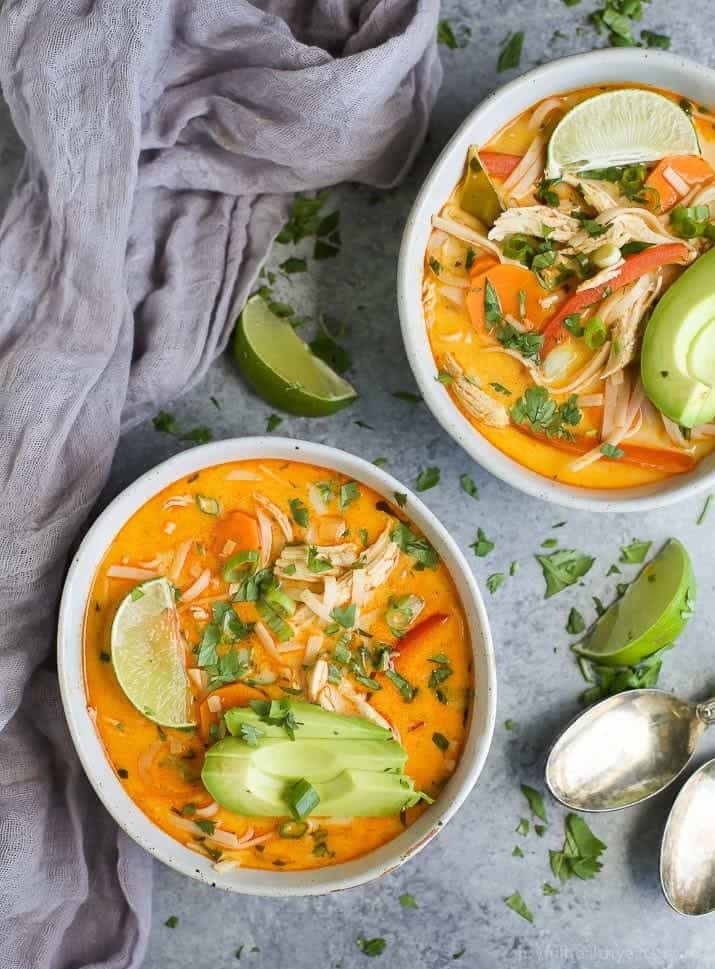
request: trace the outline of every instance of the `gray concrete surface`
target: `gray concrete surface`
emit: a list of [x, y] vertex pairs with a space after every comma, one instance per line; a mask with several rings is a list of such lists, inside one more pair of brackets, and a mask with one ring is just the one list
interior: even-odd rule
[[[220, 968], [242, 964], [258, 969], [355, 969], [372, 964], [356, 945], [356, 936], [384, 936], [388, 946], [378, 963], [394, 969], [500, 969], [517, 966], [587, 969], [616, 966], [651, 969], [713, 965], [714, 917], [690, 921], [673, 914], [661, 896], [658, 879], [658, 852], [663, 823], [678, 787], [640, 808], [591, 820], [594, 830], [607, 844], [603, 871], [591, 882], [571, 881], [553, 898], [541, 895], [543, 881], [552, 880], [547, 849], [561, 847], [564, 811], [547, 799], [550, 826], [543, 838], [515, 834], [519, 817], [529, 815], [518, 785], [523, 781], [541, 788], [544, 753], [557, 729], [578, 711], [583, 684], [570, 653], [564, 626], [572, 604], [592, 617], [592, 594], [608, 600], [618, 576], [605, 577], [622, 544], [635, 537], [659, 543], [673, 534], [687, 543], [700, 584], [697, 613], [676, 649], [666, 657], [660, 684], [684, 696], [703, 697], [715, 683], [713, 568], [715, 513], [700, 527], [695, 524], [702, 500], [645, 515], [604, 517], [562, 510], [524, 497], [488, 475], [455, 447], [424, 408], [392, 398], [393, 391], [415, 389], [401, 345], [395, 301], [395, 266], [402, 226], [419, 185], [444, 142], [474, 104], [514, 73], [496, 75], [496, 49], [509, 30], [526, 30], [522, 69], [602, 43], [590, 28], [577, 32], [595, 3], [567, 7], [559, 0], [506, 0], [495, 17], [495, 4], [445, 3], [445, 15], [472, 28], [472, 41], [464, 50], [442, 50], [446, 74], [426, 145], [412, 175], [399, 190], [375, 200], [369, 189], [344, 187], [331, 196], [341, 211], [343, 246], [340, 258], [312, 265], [310, 274], [280, 285], [283, 295], [307, 315], [327, 314], [347, 327], [344, 342], [354, 359], [351, 375], [362, 396], [355, 406], [332, 418], [316, 421], [286, 418], [279, 432], [337, 445], [370, 458], [388, 457], [390, 471], [410, 486], [423, 466], [440, 465], [443, 481], [423, 496], [467, 552], [482, 589], [488, 575], [518, 560], [522, 568], [493, 596], [484, 591], [497, 649], [499, 705], [494, 743], [482, 778], [458, 816], [420, 856], [381, 882], [331, 897], [283, 901], [227, 896], [155, 865], [154, 925], [144, 969]], [[216, 438], [261, 433], [271, 409], [246, 390], [229, 359], [222, 359], [193, 393], [170, 408], [184, 426], [210, 425]], [[644, 26], [673, 35], [674, 50], [712, 64], [715, 51], [705, 3], [655, 0], [645, 7]], [[534, 556], [542, 540], [553, 535], [598, 557], [586, 584], [544, 602], [543, 580]], [[182, 445], [147, 424], [122, 440], [104, 500]], [[20, 154], [10, 133], [0, 144], [0, 189], [9, 187]], [[505, 907], [502, 899], [518, 889], [535, 914], [532, 926]], [[475, 559], [467, 549], [480, 525], [497, 546], [487, 559]], [[482, 498], [478, 504], [459, 490], [458, 476], [465, 471], [475, 477]], [[416, 898], [419, 910], [402, 909], [397, 898], [406, 891]], [[715, 743], [704, 741], [695, 764], [714, 754]], [[275, 247], [274, 264], [287, 257], [288, 247]], [[175, 930], [163, 925], [169, 915], [180, 917]], [[524, 858], [511, 857], [516, 843], [523, 847]], [[513, 732], [503, 729], [507, 717], [517, 721]], [[356, 419], [372, 425], [373, 431], [356, 426]]]

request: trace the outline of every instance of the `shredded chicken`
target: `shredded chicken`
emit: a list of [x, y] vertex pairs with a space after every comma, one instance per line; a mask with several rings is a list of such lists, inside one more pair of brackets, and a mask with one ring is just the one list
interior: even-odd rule
[[386, 729], [391, 730], [391, 726], [385, 718], [375, 710], [365, 698], [364, 694], [357, 691], [349, 681], [342, 679], [338, 687], [339, 692], [353, 704], [358, 714], [364, 718]]
[[[498, 217], [488, 235], [489, 240], [500, 241], [513, 234], [523, 234], [543, 238], [547, 236], [550, 240], [558, 242], [568, 242], [580, 229], [580, 224], [577, 219], [558, 209], [543, 205], [508, 208]], [[545, 228], [552, 231], [545, 232]]]
[[442, 356], [442, 367], [454, 380], [448, 387], [454, 394], [470, 415], [490, 426], [503, 427], [509, 425], [509, 417], [505, 407], [480, 388], [476, 378], [466, 374], [452, 354], [447, 353]]
[[269, 499], [259, 492], [253, 492], [254, 501], [268, 512], [274, 519], [285, 536], [286, 541], [290, 542], [293, 541], [293, 529], [289, 517]]
[[618, 275], [620, 270], [624, 263], [624, 259], [621, 259], [612, 266], [605, 268], [595, 275], [583, 281], [577, 288], [576, 292], [579, 292], [593, 289], [610, 282], [614, 277]]
[[323, 659], [318, 659], [315, 663], [307, 678], [307, 688], [309, 697], [311, 701], [316, 702], [321, 692], [328, 682], [328, 677], [329, 671], [327, 662]]
[[308, 566], [309, 545], [285, 545], [275, 564], [275, 571], [282, 578], [286, 578], [296, 582], [319, 582], [326, 576], [336, 576], [357, 561], [359, 554], [358, 546], [352, 543], [344, 543], [339, 545], [325, 546], [313, 546], [315, 555], [319, 558], [330, 563], [330, 567], [318, 572], [311, 571]]
[[564, 173], [561, 180], [577, 189], [588, 206], [600, 213], [610, 210], [618, 203], [619, 195], [614, 196], [603, 181], [584, 179], [569, 173]]
[[611, 351], [603, 373], [604, 378], [626, 367], [635, 357], [638, 351], [645, 318], [648, 310], [657, 297], [661, 289], [662, 277], [655, 271], [642, 276], [605, 300], [601, 307], [601, 317], [606, 325], [611, 327]]
[[606, 231], [598, 236], [589, 235], [586, 229], [580, 229], [569, 241], [569, 246], [562, 251], [566, 253], [588, 253], [594, 251], [607, 243], [612, 243], [620, 249], [627, 243], [635, 241], [653, 245], [657, 245], [683, 241], [666, 232], [656, 217], [642, 209], [621, 209], [605, 211], [594, 220], [607, 227]]

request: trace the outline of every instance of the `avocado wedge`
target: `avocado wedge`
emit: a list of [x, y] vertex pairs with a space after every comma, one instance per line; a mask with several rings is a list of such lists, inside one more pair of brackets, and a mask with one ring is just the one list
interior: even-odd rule
[[[291, 806], [290, 789], [300, 780], [314, 788], [319, 800], [312, 813], [321, 816], [390, 816], [419, 802], [425, 796], [415, 790], [413, 780], [403, 773], [408, 754], [388, 730], [362, 718], [335, 714], [314, 704], [285, 699], [278, 701], [255, 702], [252, 707], [235, 707], [226, 712], [225, 719], [230, 735], [207, 750], [202, 773], [203, 783], [214, 799], [224, 807], [242, 815], [279, 817], [287, 814]], [[291, 721], [290, 731], [285, 724], [287, 715]]]
[[682, 426], [690, 428], [709, 422], [715, 417], [715, 249], [711, 249], [695, 261], [669, 288], [656, 306], [646, 328], [641, 354], [641, 378], [647, 396], [662, 413]]

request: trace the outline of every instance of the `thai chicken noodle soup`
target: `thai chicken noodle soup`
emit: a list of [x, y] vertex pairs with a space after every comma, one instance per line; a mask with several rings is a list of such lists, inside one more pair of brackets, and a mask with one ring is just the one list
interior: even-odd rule
[[402, 832], [436, 796], [456, 767], [464, 745], [473, 684], [470, 641], [464, 613], [450, 577], [434, 548], [410, 521], [401, 495], [394, 506], [364, 485], [323, 467], [269, 460], [217, 465], [178, 481], [148, 501], [117, 533], [94, 578], [85, 618], [84, 659], [88, 707], [108, 757], [131, 799], [156, 825], [224, 870], [239, 866], [276, 870], [304, 869], [336, 864], [373, 850]]
[[424, 314], [439, 379], [454, 403], [479, 433], [508, 456], [544, 476], [574, 485], [599, 488], [633, 487], [692, 470], [715, 447], [715, 169], [715, 113], [672, 92], [630, 87], [581, 89], [542, 101], [512, 120], [486, 143], [469, 147], [463, 176], [444, 206], [434, 217], [425, 257], [423, 296]]

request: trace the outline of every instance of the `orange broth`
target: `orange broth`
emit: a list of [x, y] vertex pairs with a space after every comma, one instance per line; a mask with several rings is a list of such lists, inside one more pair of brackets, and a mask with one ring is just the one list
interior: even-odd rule
[[[214, 466], [176, 482], [149, 500], [117, 533], [94, 578], [84, 622], [84, 663], [88, 706], [109, 759], [135, 804], [162, 829], [180, 841], [217, 856], [211, 843], [177, 827], [176, 820], [187, 804], [200, 808], [212, 802], [199, 777], [207, 745], [200, 727], [184, 730], [161, 728], [137, 710], [125, 696], [115, 676], [109, 654], [111, 624], [118, 605], [138, 582], [107, 577], [110, 565], [143, 566], [168, 576], [173, 558], [182, 543], [192, 543], [175, 585], [185, 592], [206, 567], [211, 571], [211, 585], [192, 603], [178, 602], [179, 623], [187, 645], [186, 666], [196, 666], [195, 646], [200, 640], [212, 602], [231, 598], [221, 574], [231, 530], [231, 511], [238, 510], [256, 515], [254, 492], [259, 492], [290, 516], [290, 498], [300, 498], [310, 512], [309, 529], [332, 526], [336, 518], [343, 518], [349, 534], [338, 539], [368, 546], [404, 513], [386, 504], [378, 494], [360, 483], [358, 497], [341, 510], [338, 489], [349, 480], [333, 471], [301, 463], [244, 461]], [[401, 550], [394, 569], [360, 607], [359, 626], [373, 637], [361, 637], [368, 646], [377, 640], [400, 646], [384, 620], [389, 596], [413, 592], [424, 600], [424, 607], [413, 627], [436, 613], [447, 617], [441, 625], [436, 623], [395, 659], [395, 667], [418, 691], [410, 703], [384, 674], [372, 671], [382, 689], [372, 693], [352, 684], [396, 730], [409, 757], [404, 771], [414, 779], [416, 788], [435, 798], [455, 767], [464, 745], [470, 693], [473, 683], [470, 644], [463, 610], [445, 565], [417, 570], [410, 555]], [[301, 838], [292, 840], [278, 835], [279, 819], [243, 817], [221, 808], [211, 819], [221, 829], [241, 837], [250, 827], [256, 836], [271, 834], [265, 843], [240, 851], [223, 851], [221, 858], [236, 860], [241, 866], [274, 870], [306, 869], [336, 864], [363, 855], [397, 836], [424, 808], [420, 804], [400, 816], [344, 819], [310, 818], [309, 831]], [[253, 634], [239, 645], [252, 647], [254, 675], [269, 673], [276, 681], [244, 692], [248, 697], [284, 698], [283, 686], [305, 693], [310, 667], [303, 667], [303, 648], [274, 657]], [[437, 689], [427, 684], [435, 667], [428, 657], [446, 653], [452, 673]], [[327, 481], [332, 483], [332, 497], [317, 514], [308, 486]], [[220, 516], [203, 513], [195, 501], [196, 495], [210, 496], [220, 503]], [[241, 602], [234, 605], [244, 623], [260, 619], [253, 602]], [[300, 635], [301, 642], [327, 626], [316, 617]], [[240, 685], [223, 689], [241, 705], [247, 702]], [[273, 556], [284, 540], [274, 520], [272, 532]], [[338, 635], [325, 635], [323, 653], [328, 659]], [[195, 720], [200, 721], [199, 700], [206, 700], [192, 685]], [[445, 752], [432, 739], [436, 731], [450, 742]], [[305, 540], [306, 530], [292, 522], [296, 541]], [[187, 504], [166, 507], [170, 498], [184, 498]], [[230, 473], [247, 476], [249, 480], [231, 480]]]
[[[474, 418], [452, 397], [455, 404], [474, 427], [498, 449], [519, 463], [550, 479], [585, 488], [611, 489], [635, 487], [671, 477], [670, 473], [605, 458], [580, 471], [574, 471], [569, 466], [576, 455], [571, 451], [531, 437], [513, 424], [503, 428], [491, 426]], [[485, 389], [496, 383], [513, 392], [509, 398], [495, 394], [495, 398], [508, 406], [524, 394], [526, 388], [533, 385], [528, 373], [517, 360], [500, 353], [481, 353], [484, 344], [475, 330], [464, 307], [459, 308], [437, 290], [434, 304], [425, 316], [431, 319], [428, 333], [433, 354], [438, 361], [443, 354], [458, 351], [460, 364], [466, 372], [476, 375]], [[529, 120], [543, 102], [539, 102], [509, 122], [484, 145], [479, 146], [479, 150], [523, 156], [533, 139], [534, 131], [529, 129]], [[693, 117], [704, 159], [715, 169], [715, 113], [707, 117], [698, 116], [696, 111]], [[637, 85], [620, 84], [579, 89], [557, 97], [569, 109], [587, 98], [607, 90]], [[671, 450], [672, 444], [662, 429], [643, 429], [637, 443], [648, 448]], [[600, 425], [601, 407], [585, 407], [577, 435], [594, 435]], [[695, 464], [715, 448], [715, 438], [691, 442], [689, 453]], [[528, 296], [526, 304], [526, 316], [539, 323], [539, 309]], [[681, 101], [681, 95], [666, 90], [653, 89], [672, 100]], [[449, 201], [457, 205], [461, 179]], [[540, 130], [549, 131], [556, 123], [548, 119]], [[584, 365], [588, 360], [588, 353], [584, 353]], [[558, 305], [549, 312], [555, 315]]]

